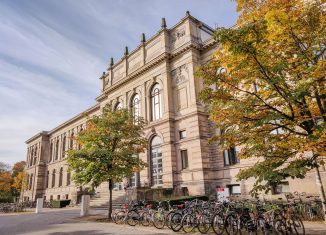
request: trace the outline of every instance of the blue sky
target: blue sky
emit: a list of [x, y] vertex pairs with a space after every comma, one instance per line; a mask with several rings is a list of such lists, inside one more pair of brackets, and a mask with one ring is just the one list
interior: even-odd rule
[[95, 97], [100, 94], [100, 83], [99, 76], [107, 67], [110, 56], [117, 61], [122, 56], [126, 45], [131, 52], [139, 43], [141, 33], [145, 33], [148, 38], [156, 33], [160, 28], [161, 18], [165, 16], [168, 27], [174, 26], [184, 15], [187, 10], [195, 17], [213, 27], [218, 26], [230, 26], [235, 23], [237, 16], [234, 3], [229, 0], [82, 0], [0, 0], [0, 7], [0, 161], [11, 164], [26, 158], [26, 140], [42, 130], [50, 130], [64, 121], [78, 114], [95, 103]]

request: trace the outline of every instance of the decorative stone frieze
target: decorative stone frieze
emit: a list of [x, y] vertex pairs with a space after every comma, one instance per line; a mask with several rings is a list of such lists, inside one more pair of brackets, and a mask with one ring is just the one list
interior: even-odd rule
[[186, 64], [184, 64], [173, 70], [172, 71], [171, 73], [174, 85], [178, 85], [178, 84], [183, 82], [189, 79], [189, 74], [188, 65]]
[[175, 43], [180, 39], [186, 35], [186, 32], [185, 27], [181, 27], [171, 34], [171, 42], [174, 43]]

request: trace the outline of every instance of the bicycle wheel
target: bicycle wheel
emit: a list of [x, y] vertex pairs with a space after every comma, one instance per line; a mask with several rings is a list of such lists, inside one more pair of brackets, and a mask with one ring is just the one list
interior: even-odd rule
[[222, 235], [224, 231], [224, 218], [222, 214], [215, 214], [213, 217], [211, 224], [212, 227], [214, 232], [218, 235]]
[[171, 228], [171, 220], [172, 216], [176, 213], [173, 211], [172, 211], [168, 213], [165, 218], [165, 224], [170, 230]]
[[172, 216], [171, 221], [171, 229], [175, 232], [181, 231], [180, 230], [182, 227], [182, 214], [180, 213], [176, 213]]
[[153, 225], [158, 229], [162, 229], [164, 227], [165, 223], [165, 217], [163, 212], [159, 211], [158, 211], [154, 213], [153, 220]]
[[117, 224], [123, 224], [124, 222], [124, 220], [126, 216], [126, 212], [124, 211], [120, 211], [116, 213], [115, 214], [114, 218], [115, 216], [114, 222]]
[[238, 233], [239, 226], [237, 218], [236, 219], [235, 215], [231, 214], [227, 216], [224, 223], [225, 231], [226, 229], [227, 234], [232, 235], [234, 235]]
[[152, 219], [150, 214], [147, 212], [143, 212], [140, 217], [140, 222], [143, 226], [147, 226], [146, 227], [150, 225]]
[[256, 224], [254, 220], [250, 220], [246, 222], [245, 226], [245, 230], [244, 231], [246, 232], [242, 232], [241, 230], [240, 234], [256, 235], [258, 234], [257, 231], [257, 229]]
[[200, 216], [198, 220], [198, 229], [200, 233], [205, 234], [208, 232], [211, 226], [211, 218], [210, 214], [204, 214], [200, 215]]
[[195, 216], [191, 214], [186, 214], [182, 219], [181, 225], [182, 223], [182, 229], [185, 233], [189, 233], [193, 232], [195, 228], [196, 228], [198, 224], [197, 221], [196, 216]]
[[131, 226], [135, 226], [139, 221], [140, 217], [138, 213], [134, 210], [130, 211], [129, 211], [127, 215], [127, 224]]
[[259, 216], [256, 220], [256, 234], [259, 235], [269, 235], [273, 234], [272, 227], [265, 219], [266, 218]]
[[111, 218], [114, 223], [115, 223], [117, 211], [113, 211], [111, 215]]
[[305, 230], [304, 225], [302, 221], [299, 217], [295, 217], [291, 219], [290, 222], [292, 229], [292, 231], [294, 231], [296, 235], [305, 235]]
[[285, 235], [289, 234], [287, 232], [287, 228], [286, 224], [283, 220], [279, 219], [278, 219], [273, 222], [273, 228], [274, 234], [279, 235]]

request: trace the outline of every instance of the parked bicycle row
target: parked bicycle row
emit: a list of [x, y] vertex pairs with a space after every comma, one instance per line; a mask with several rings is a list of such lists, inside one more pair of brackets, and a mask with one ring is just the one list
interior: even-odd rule
[[[29, 208], [35, 208], [36, 206], [36, 201], [26, 201], [26, 202], [8, 203], [0, 203], [0, 213], [7, 213], [20, 212], [24, 212]], [[52, 208], [52, 203], [49, 201], [44, 201], [43, 207], [46, 208]]]
[[166, 227], [171, 229], [176, 232], [181, 231], [186, 233], [197, 232], [203, 233], [214, 232], [217, 234], [288, 234], [305, 235], [304, 225], [299, 215], [295, 212], [295, 208], [292, 203], [278, 204], [266, 202], [245, 200], [236, 202], [204, 201], [196, 199], [192, 201], [186, 201], [174, 206], [172, 206], [170, 201], [162, 201], [153, 203], [139, 202], [138, 203], [132, 202], [122, 205], [120, 209], [114, 211], [112, 215], [113, 219], [116, 224], [127, 224], [131, 226], [139, 225], [148, 226], [154, 226], [159, 229]]

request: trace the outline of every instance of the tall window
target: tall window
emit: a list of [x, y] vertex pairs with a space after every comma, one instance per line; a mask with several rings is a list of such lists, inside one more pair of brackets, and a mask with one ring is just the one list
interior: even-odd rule
[[132, 100], [131, 105], [131, 109], [134, 119], [137, 120], [138, 118], [139, 116], [140, 118], [140, 98], [138, 94], [135, 94]]
[[31, 174], [30, 177], [29, 186], [29, 190], [33, 189], [32, 188], [33, 180], [33, 174]]
[[49, 186], [49, 182], [50, 178], [49, 171], [47, 171], [46, 180], [46, 188], [50, 187]]
[[50, 147], [50, 157], [49, 162], [51, 162], [53, 157], [53, 142], [51, 142]]
[[34, 152], [34, 148], [32, 148], [31, 153], [30, 160], [31, 162], [31, 166], [33, 166]]
[[59, 157], [59, 139], [57, 139], [55, 149], [55, 159], [56, 161]]
[[236, 154], [236, 150], [235, 147], [232, 147], [228, 149], [223, 151], [224, 163], [225, 166], [233, 165], [239, 162], [238, 161]]
[[56, 175], [55, 177], [56, 173], [56, 171], [57, 170], [53, 169], [52, 174], [52, 188], [55, 187], [55, 179]]
[[150, 148], [151, 160], [152, 184], [154, 185], [158, 185], [163, 184], [162, 176], [163, 176], [162, 156], [162, 152], [161, 148], [162, 142], [160, 137], [156, 136], [151, 140]]
[[70, 137], [69, 148], [71, 151], [73, 149], [74, 141], [74, 133], [72, 133]]
[[152, 88], [151, 93], [151, 119], [152, 121], [157, 120], [161, 118], [162, 111], [161, 100], [161, 93], [159, 84], [155, 84]]
[[63, 168], [61, 166], [59, 174], [59, 187], [63, 186], [62, 185], [63, 172]]
[[66, 136], [64, 136], [62, 142], [62, 158], [66, 157], [65, 156], [66, 148]]
[[34, 154], [33, 165], [36, 165], [37, 159], [37, 149], [38, 151], [37, 147], [35, 147]]
[[189, 167], [188, 159], [188, 155], [187, 150], [181, 150], [180, 152], [182, 163], [182, 169], [188, 169]]
[[71, 174], [68, 170], [67, 175], [67, 184], [65, 185], [69, 186], [71, 183]]
[[[135, 172], [131, 178], [130, 176], [128, 183], [129, 181], [129, 186], [132, 187], [138, 187], [140, 184], [140, 176], [139, 172]], [[132, 156], [136, 158], [139, 159], [139, 155], [138, 154], [136, 154], [134, 155]]]

